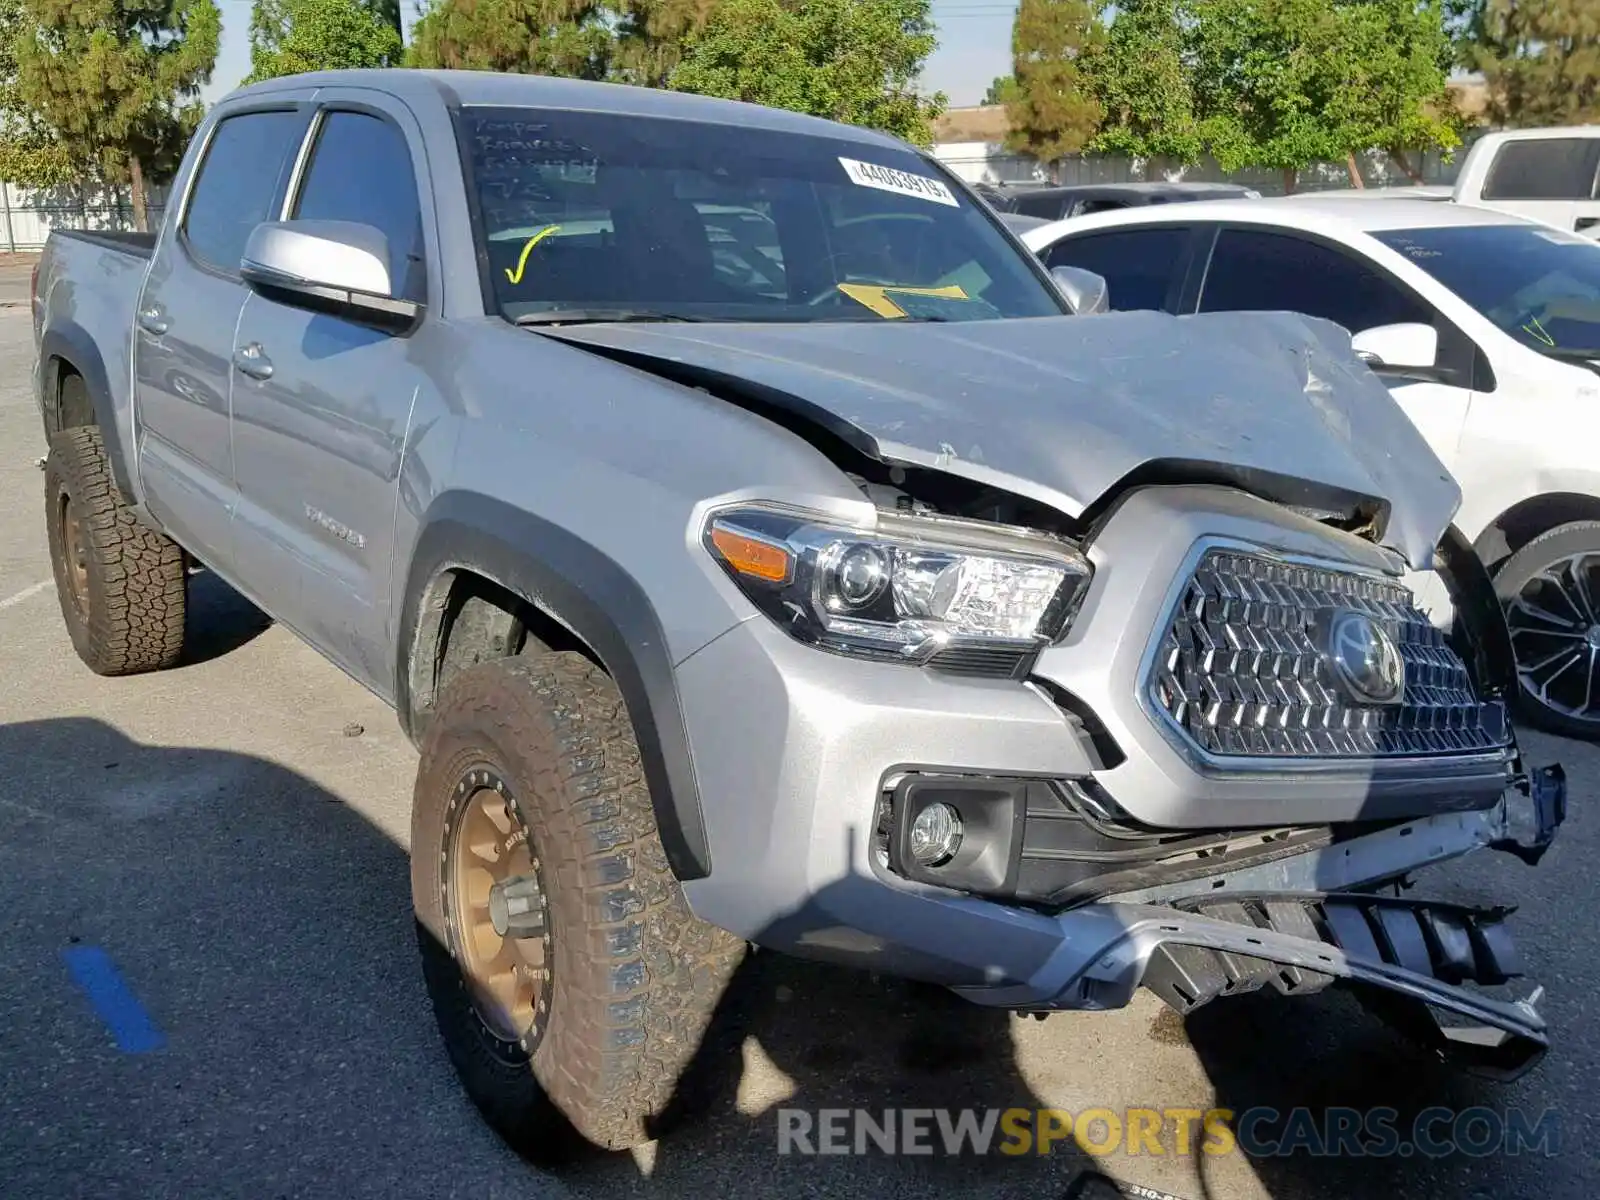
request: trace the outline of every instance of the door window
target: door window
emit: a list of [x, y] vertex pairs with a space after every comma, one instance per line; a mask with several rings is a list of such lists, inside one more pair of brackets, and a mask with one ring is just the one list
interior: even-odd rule
[[183, 225], [184, 242], [191, 253], [205, 264], [231, 274], [237, 273], [249, 236], [258, 224], [273, 217], [284, 169], [298, 143], [304, 119], [295, 111], [249, 112], [223, 119], [214, 131], [189, 198]]
[[1119, 311], [1163, 309], [1178, 270], [1183, 262], [1189, 227], [1159, 226], [1072, 237], [1057, 243], [1045, 255], [1048, 267], [1071, 266], [1092, 271], [1108, 280], [1110, 308]]
[[1433, 324], [1433, 314], [1427, 306], [1371, 267], [1340, 251], [1290, 234], [1230, 228], [1220, 234], [1205, 277], [1199, 312], [1255, 311], [1290, 311], [1333, 321], [1354, 334], [1377, 326], [1414, 322]]
[[366, 113], [334, 111], [325, 114], [293, 214], [295, 219], [356, 222], [376, 228], [386, 236], [390, 252], [389, 273], [395, 296], [421, 303], [426, 299], [425, 265], [416, 175], [404, 134], [390, 122]]

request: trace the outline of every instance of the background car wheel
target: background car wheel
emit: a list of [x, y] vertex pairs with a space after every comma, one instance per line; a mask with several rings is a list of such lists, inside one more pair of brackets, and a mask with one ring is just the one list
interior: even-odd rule
[[491, 1125], [517, 1150], [537, 1162], [560, 1163], [585, 1146], [619, 1150], [653, 1139], [745, 949], [743, 941], [694, 918], [665, 859], [626, 708], [610, 677], [580, 654], [563, 652], [500, 660], [468, 668], [449, 681], [423, 741], [412, 825], [412, 884], [424, 973], [440, 1032], [465, 1088]]
[[1528, 542], [1502, 564], [1495, 575], [1495, 590], [1504, 608], [1516, 658], [1519, 682], [1518, 713], [1527, 722], [1557, 734], [1592, 740], [1600, 739], [1600, 522], [1574, 522], [1554, 528]]
[[47, 537], [59, 602], [74, 648], [83, 662], [99, 675], [124, 675], [166, 668], [178, 663], [185, 642], [186, 576], [183, 553], [177, 544], [141, 524], [121, 498], [111, 473], [100, 430], [91, 426], [63, 429], [52, 436], [45, 471]]

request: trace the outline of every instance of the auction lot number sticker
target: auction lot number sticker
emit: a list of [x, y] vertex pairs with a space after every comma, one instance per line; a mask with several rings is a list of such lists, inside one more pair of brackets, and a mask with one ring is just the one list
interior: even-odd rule
[[857, 185], [925, 200], [953, 207], [959, 207], [959, 203], [946, 184], [932, 178], [840, 156], [839, 161], [853, 183]]

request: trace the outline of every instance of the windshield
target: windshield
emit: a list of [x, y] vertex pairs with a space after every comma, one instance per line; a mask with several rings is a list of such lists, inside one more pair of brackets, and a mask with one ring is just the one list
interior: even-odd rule
[[1373, 235], [1448, 287], [1505, 332], [1531, 348], [1552, 357], [1581, 359], [1600, 356], [1600, 244], [1558, 229], [1526, 225], [1492, 225], [1382, 231]]
[[469, 107], [461, 114], [460, 134], [478, 210], [478, 236], [495, 296], [505, 317], [530, 323], [591, 312], [596, 319], [683, 319], [800, 322], [900, 319], [956, 321], [1062, 315], [1066, 310], [1035, 265], [996, 226], [994, 217], [914, 151], [827, 137], [628, 115]]

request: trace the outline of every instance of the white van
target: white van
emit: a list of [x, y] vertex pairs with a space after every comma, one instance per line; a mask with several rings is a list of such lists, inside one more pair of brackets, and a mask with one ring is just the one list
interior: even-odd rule
[[1600, 130], [1600, 125], [1497, 132], [1485, 135], [1473, 145], [1461, 167], [1452, 197], [1457, 203], [1503, 211], [1600, 239]]

